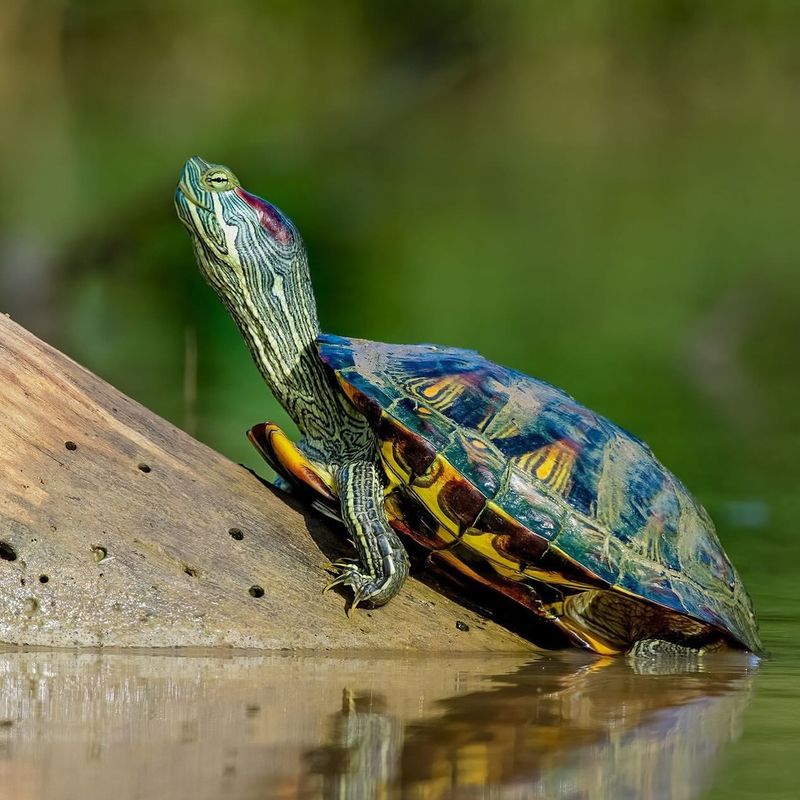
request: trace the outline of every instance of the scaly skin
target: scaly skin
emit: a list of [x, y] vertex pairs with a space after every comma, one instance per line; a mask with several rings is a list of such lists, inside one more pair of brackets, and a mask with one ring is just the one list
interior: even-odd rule
[[317, 353], [315, 343], [320, 333], [304, 244], [293, 223], [275, 207], [242, 189], [236, 176], [224, 166], [210, 164], [195, 156], [186, 163], [175, 197], [176, 209], [193, 242], [198, 265], [234, 319], [268, 387], [296, 423], [303, 437], [303, 451], [333, 477], [337, 496], [341, 499], [341, 516], [356, 544], [360, 562], [337, 565], [341, 575], [332, 583], [350, 586], [354, 592], [353, 607], [368, 600], [376, 606], [386, 602], [399, 591], [408, 573], [408, 560], [403, 546], [387, 520], [383, 504], [383, 473], [369, 425], [332, 383]]

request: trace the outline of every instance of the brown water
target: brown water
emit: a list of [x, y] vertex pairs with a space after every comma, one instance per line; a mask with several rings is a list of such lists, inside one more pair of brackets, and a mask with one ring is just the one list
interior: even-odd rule
[[741, 653], [716, 654], [697, 664], [658, 668], [633, 667], [621, 659], [600, 659], [576, 652], [539, 656], [266, 655], [246, 656], [31, 652], [0, 652], [0, 797], [28, 800], [233, 798], [237, 800], [281, 798], [606, 798], [797, 797], [800, 789], [791, 758], [800, 754], [798, 653], [787, 648], [763, 663]]

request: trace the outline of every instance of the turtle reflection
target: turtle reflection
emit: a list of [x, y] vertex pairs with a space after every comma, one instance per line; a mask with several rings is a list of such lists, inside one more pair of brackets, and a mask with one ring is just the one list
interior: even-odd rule
[[329, 744], [306, 754], [307, 771], [321, 777], [324, 798], [364, 798], [405, 797], [430, 799], [483, 797], [491, 786], [491, 797], [536, 798], [667, 798], [681, 800], [701, 796], [710, 783], [720, 751], [741, 733], [741, 717], [751, 695], [752, 673], [743, 660], [712, 659], [715, 672], [706, 671], [702, 662], [668, 669], [639, 669], [620, 660], [577, 661], [573, 658], [546, 658], [531, 662], [512, 675], [501, 676], [490, 689], [452, 697], [437, 703], [438, 716], [404, 723], [386, 713], [382, 696], [344, 690], [343, 706], [331, 719]]

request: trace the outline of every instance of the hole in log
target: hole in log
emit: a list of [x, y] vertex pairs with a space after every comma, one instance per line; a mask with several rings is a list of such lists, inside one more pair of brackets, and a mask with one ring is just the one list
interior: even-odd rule
[[77, 450], [77, 445], [75, 442], [71, 441], [66, 441], [65, 444], [65, 448], [70, 451], [74, 451]]
[[469, 625], [461, 620], [457, 620], [459, 621], [456, 621], [456, 627], [459, 631], [466, 632], [470, 630]]
[[139, 463], [138, 468], [141, 472], [145, 473], [149, 473], [151, 472], [151, 468], [148, 464], [144, 463]]
[[0, 540], [0, 559], [8, 561], [15, 561], [17, 558], [17, 554], [15, 550], [9, 543]]
[[244, 534], [242, 530], [234, 527], [229, 530], [229, 535], [235, 540], [240, 541], [244, 539]]
[[197, 569], [187, 565], [184, 565], [184, 573], [191, 577], [195, 578], [198, 577], [198, 571]]
[[45, 584], [49, 582], [49, 576], [45, 574], [43, 574], [39, 576], [39, 582], [43, 584]]
[[263, 597], [265, 593], [263, 588], [258, 585], [254, 585], [250, 587], [249, 592], [250, 595], [255, 598], [259, 598]]

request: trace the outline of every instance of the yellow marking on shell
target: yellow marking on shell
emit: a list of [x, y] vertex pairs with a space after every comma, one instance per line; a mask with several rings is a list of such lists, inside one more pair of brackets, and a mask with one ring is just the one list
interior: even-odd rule
[[455, 770], [453, 777], [454, 786], [463, 787], [469, 792], [468, 787], [488, 787], [492, 782], [492, 773], [498, 771], [493, 769], [495, 758], [486, 743], [478, 741], [461, 744], [456, 751]]
[[594, 588], [595, 585], [587, 582], [580, 582], [572, 580], [557, 572], [550, 570], [539, 569], [531, 565], [526, 565], [523, 571], [524, 575], [539, 581], [554, 585], [559, 585], [574, 588]]
[[401, 464], [394, 451], [394, 445], [392, 440], [388, 440], [379, 441], [379, 454], [383, 463], [385, 471], [390, 481], [394, 481], [399, 485], [406, 485], [410, 483], [411, 474], [409, 470]]
[[[399, 504], [396, 495], [388, 494], [385, 500], [385, 509], [390, 522], [396, 521], [406, 525], [406, 521]], [[459, 540], [456, 536], [441, 525], [438, 526], [434, 537], [440, 541], [445, 547]], [[438, 548], [435, 552], [439, 552]]]
[[301, 482], [306, 483], [305, 472], [310, 470], [330, 491], [335, 498], [337, 492], [336, 483], [330, 472], [321, 465], [310, 460], [284, 432], [276, 425], [269, 422], [266, 426], [267, 435], [275, 456], [283, 467]]
[[499, 574], [517, 580], [525, 578], [531, 578], [544, 583], [579, 588], [594, 588], [596, 584], [574, 581], [555, 571], [538, 568], [535, 564], [523, 564], [519, 560], [510, 558], [500, 553], [493, 545], [497, 534], [490, 532], [485, 532], [470, 528], [462, 535], [461, 540], [465, 546], [488, 561]]
[[436, 534], [436, 538], [442, 541], [444, 544], [449, 545], [459, 540], [459, 537], [447, 528], [442, 525], [438, 525]]
[[571, 475], [576, 459], [575, 449], [566, 443], [557, 441], [516, 458], [512, 460], [523, 472], [547, 484], [556, 491], [563, 493], [569, 488]]
[[512, 438], [516, 436], [520, 435], [521, 431], [515, 421], [510, 420], [495, 427], [490, 423], [497, 420], [497, 414], [491, 414], [486, 419], [485, 432], [492, 440]]
[[[555, 571], [538, 568], [535, 563], [523, 563], [518, 560], [508, 558], [497, 551], [493, 544], [494, 537], [501, 534], [468, 528], [460, 538], [466, 546], [489, 561], [501, 574], [519, 580], [525, 577], [553, 585], [559, 585], [575, 588], [597, 588], [597, 584], [588, 580], [584, 582], [573, 580]], [[486, 508], [497, 516], [509, 523], [509, 526], [525, 526], [492, 501], [488, 501]], [[554, 544], [548, 544], [548, 552], [581, 569], [583, 568]], [[514, 575], [509, 574], [512, 570]]]
[[[564, 561], [570, 564], [577, 569], [588, 571], [585, 567], [555, 544], [551, 543], [548, 547], [548, 554], [552, 554]], [[596, 589], [598, 585], [605, 586], [606, 582], [597, 576], [597, 581], [593, 582], [588, 580], [585, 582], [565, 582], [564, 585], [579, 588], [589, 588]], [[590, 572], [591, 575], [595, 574]]]
[[457, 536], [459, 532], [459, 525], [445, 514], [439, 502], [439, 497], [442, 490], [451, 480], [463, 480], [461, 473], [452, 466], [441, 454], [437, 454], [430, 466], [423, 474], [414, 479], [410, 486], [411, 491], [415, 494], [426, 508], [445, 529]]
[[394, 472], [384, 468], [386, 483], [384, 489], [384, 496], [387, 498], [394, 493], [397, 488], [405, 484]]
[[[492, 583], [478, 573], [463, 561], [454, 553], [448, 550], [436, 551], [435, 552], [437, 558], [443, 560], [453, 568], [464, 576], [475, 582], [485, 586], [492, 587]], [[497, 570], [496, 571], [505, 577], [510, 577]], [[519, 576], [517, 572], [517, 580]]]
[[467, 453], [470, 461], [487, 467], [491, 470], [497, 472], [502, 472], [506, 464], [506, 459], [502, 454], [494, 445], [475, 435], [468, 435], [463, 432], [459, 431], [458, 436], [465, 453]]
[[433, 399], [448, 387], [448, 382], [444, 379], [435, 382], [421, 387], [421, 391], [422, 395], [429, 399]]
[[466, 390], [467, 385], [455, 377], [448, 376], [440, 379], [419, 378], [406, 381], [406, 389], [414, 395], [421, 397], [437, 410], [442, 412], [451, 407]]
[[[553, 616], [551, 621], [567, 636], [577, 644], [591, 648], [595, 652], [602, 655], [614, 655], [621, 652], [621, 648], [611, 646], [583, 627], [574, 620], [564, 616], [564, 602], [557, 602], [545, 607]], [[472, 581], [487, 586], [493, 586], [490, 582], [465, 563], [452, 551], [445, 550], [436, 552], [436, 557], [443, 560], [454, 569]], [[490, 560], [491, 565], [500, 576], [518, 581], [523, 577], [518, 570], [507, 569]]]
[[[446, 548], [459, 541], [458, 536], [454, 534], [448, 529], [442, 525], [438, 525], [435, 536]], [[437, 550], [436, 552], [441, 552], [441, 550]]]
[[505, 577], [512, 577], [516, 580], [522, 579], [521, 565], [518, 560], [508, 558], [497, 551], [493, 545], [496, 533], [485, 532], [470, 528], [461, 536], [463, 544], [473, 552], [485, 559], [497, 572]]

